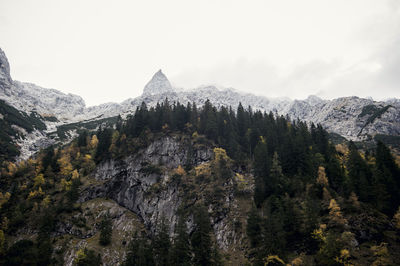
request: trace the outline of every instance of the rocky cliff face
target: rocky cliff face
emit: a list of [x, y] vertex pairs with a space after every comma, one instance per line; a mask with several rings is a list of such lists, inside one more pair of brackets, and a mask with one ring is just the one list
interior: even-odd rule
[[376, 134], [395, 135], [400, 135], [400, 106], [397, 102], [392, 103], [386, 102], [376, 102], [372, 100], [355, 97], [345, 97], [332, 100], [321, 100], [312, 102], [308, 99], [304, 101], [294, 101], [287, 110], [286, 113], [292, 118], [315, 123], [319, 123], [325, 127], [328, 131], [342, 135], [348, 139], [355, 140], [365, 139]]
[[[149, 234], [153, 234], [157, 223], [164, 216], [170, 225], [170, 235], [173, 236], [177, 218], [178, 209], [187, 209], [201, 202], [207, 205], [216, 240], [221, 249], [227, 252], [247, 243], [246, 241], [241, 242], [245, 235], [245, 215], [250, 205], [246, 205], [234, 198], [235, 176], [222, 180], [209, 179], [202, 180], [198, 177], [194, 177], [197, 169], [207, 168], [215, 157], [210, 145], [197, 145], [188, 139], [184, 139], [180, 136], [166, 136], [152, 142], [149, 146], [132, 155], [120, 160], [109, 160], [102, 163], [97, 167], [93, 175], [96, 182], [84, 188], [79, 201], [83, 203], [103, 198], [108, 198], [137, 215]], [[192, 174], [183, 175], [180, 181], [176, 181], [175, 171], [178, 167], [187, 164], [189, 159], [193, 166]], [[193, 217], [189, 216], [187, 222], [189, 231], [193, 230]], [[244, 254], [240, 252], [234, 256], [244, 258]], [[252, 194], [252, 188], [247, 188], [248, 193]], [[250, 195], [246, 201], [251, 201]]]
[[[172, 175], [171, 172], [179, 166], [187, 164], [187, 155], [188, 151], [183, 143], [172, 137], [165, 137], [152, 143], [144, 150], [137, 153], [137, 154], [118, 161], [112, 160], [103, 163], [95, 170], [94, 177], [96, 180], [101, 182], [100, 185], [88, 187], [83, 193], [80, 201], [82, 202], [99, 197], [107, 197], [112, 199], [122, 206], [137, 214], [143, 221], [144, 225], [148, 228], [155, 228], [154, 226], [163, 215], [171, 224], [171, 232], [172, 234], [176, 218], [177, 210], [181, 204], [181, 200], [177, 186], [171, 180]], [[212, 151], [208, 148], [197, 149], [194, 158], [195, 165], [211, 160], [212, 156]]]

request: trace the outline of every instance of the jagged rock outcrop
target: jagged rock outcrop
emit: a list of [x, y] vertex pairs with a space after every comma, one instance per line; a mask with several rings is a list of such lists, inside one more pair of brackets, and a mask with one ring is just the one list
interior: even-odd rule
[[[87, 186], [81, 193], [80, 202], [84, 202], [98, 198], [109, 198], [136, 214], [140, 218], [150, 234], [154, 233], [157, 223], [162, 216], [170, 223], [170, 235], [174, 235], [174, 228], [177, 222], [177, 212], [179, 208], [188, 208], [200, 202], [206, 203], [217, 242], [220, 248], [224, 250], [240, 245], [243, 234], [234, 231], [234, 223], [238, 221], [241, 212], [238, 208], [238, 203], [234, 196], [234, 179], [220, 180], [218, 184], [210, 182], [209, 187], [198, 184], [191, 188], [192, 192], [187, 191], [183, 192], [179, 182], [174, 181], [174, 171], [181, 165], [187, 165], [189, 158], [194, 167], [209, 164], [213, 157], [213, 152], [210, 146], [196, 146], [189, 157], [189, 148], [187, 140], [183, 141], [178, 137], [167, 136], [154, 141], [146, 148], [121, 160], [109, 160], [102, 163], [95, 170], [93, 177], [97, 180], [96, 185]], [[189, 216], [187, 221], [188, 231], [194, 231], [193, 217]], [[194, 197], [188, 200], [188, 193]]]
[[0, 47], [0, 91], [1, 91], [5, 93], [7, 92], [7, 88], [11, 86], [12, 82], [12, 80], [10, 74], [10, 66], [7, 58], [3, 50]]

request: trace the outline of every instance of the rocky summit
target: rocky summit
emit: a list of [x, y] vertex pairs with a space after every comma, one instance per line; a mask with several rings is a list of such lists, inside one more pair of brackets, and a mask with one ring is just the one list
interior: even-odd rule
[[155, 73], [151, 79], [145, 86], [143, 92], [143, 96], [151, 96], [159, 94], [162, 94], [174, 91], [169, 81], [162, 71], [161, 68], [159, 71]]

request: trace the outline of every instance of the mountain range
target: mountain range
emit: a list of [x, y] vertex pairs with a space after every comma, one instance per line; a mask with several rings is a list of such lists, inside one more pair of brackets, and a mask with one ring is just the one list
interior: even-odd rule
[[[235, 111], [240, 102], [246, 108], [276, 113], [280, 115], [288, 116], [292, 119], [299, 119], [309, 123], [320, 124], [329, 132], [339, 135], [348, 140], [365, 140], [372, 139], [377, 136], [393, 136], [398, 137], [400, 133], [400, 99], [391, 99], [384, 101], [375, 101], [371, 99], [355, 97], [345, 97], [329, 100], [322, 99], [316, 96], [311, 96], [303, 100], [292, 100], [288, 98], [269, 98], [239, 91], [232, 88], [219, 88], [215, 86], [203, 86], [193, 89], [184, 89], [174, 88], [160, 69], [145, 86], [142, 95], [136, 98], [130, 98], [120, 103], [106, 103], [95, 106], [87, 107], [82, 97], [72, 94], [66, 94], [54, 89], [43, 88], [34, 84], [13, 80], [10, 74], [10, 66], [4, 51], [0, 50], [0, 99], [21, 112], [38, 114], [46, 125], [46, 130], [37, 129], [31, 132], [25, 132], [21, 129], [20, 137], [15, 139], [21, 150], [21, 158], [27, 158], [41, 148], [61, 140], [55, 133], [62, 127], [67, 129], [67, 135], [72, 137], [81, 124], [96, 121], [100, 121], [120, 115], [124, 117], [134, 112], [139, 105], [143, 102], [150, 107], [164, 101], [185, 103], [189, 102], [201, 107], [208, 99], [215, 107], [231, 106]], [[73, 124], [73, 128], [66, 126]]]

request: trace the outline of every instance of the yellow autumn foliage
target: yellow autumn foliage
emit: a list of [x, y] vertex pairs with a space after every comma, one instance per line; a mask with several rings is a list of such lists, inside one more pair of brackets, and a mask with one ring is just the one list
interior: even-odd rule
[[266, 259], [264, 265], [264, 266], [272, 264], [273, 265], [277, 265], [282, 264], [280, 265], [285, 265], [285, 262], [280, 258], [278, 257], [280, 256], [274, 255], [269, 255]]
[[238, 190], [241, 191], [245, 190], [248, 186], [249, 184], [249, 180], [243, 175], [239, 173], [236, 173], [235, 176], [235, 182], [236, 180]]
[[198, 139], [199, 135], [197, 131], [196, 131], [192, 134], [192, 138], [196, 139], [197, 137]]
[[322, 186], [328, 187], [329, 184], [328, 179], [325, 172], [325, 168], [323, 166], [319, 166], [318, 171], [318, 176], [316, 181], [317, 183], [318, 184]]
[[205, 175], [209, 175], [211, 174], [211, 170], [210, 163], [205, 163], [201, 164], [195, 167], [195, 170], [196, 176]]
[[70, 178], [75, 179], [79, 178], [79, 174], [76, 168], [72, 173], [72, 177]]
[[38, 190], [31, 191], [28, 196], [28, 199], [31, 199], [43, 196], [44, 194], [44, 192], [43, 192], [41, 187], [39, 187]]
[[339, 225], [343, 225], [347, 223], [346, 219], [342, 216], [341, 210], [335, 199], [331, 199], [330, 201], [329, 208], [329, 216], [332, 222]]
[[93, 135], [89, 143], [89, 148], [93, 149], [97, 147], [99, 141], [98, 140], [97, 136], [95, 135]]
[[186, 174], [186, 172], [180, 164], [177, 168], [176, 170], [175, 168], [175, 174], [181, 175], [182, 176]]
[[81, 248], [81, 249], [78, 250], [76, 254], [76, 257], [74, 261], [74, 265], [78, 265], [80, 261], [84, 260], [87, 257], [85, 253], [85, 250]]
[[389, 252], [387, 247], [387, 243], [382, 242], [380, 245], [371, 247], [371, 251], [372, 251], [375, 258], [374, 262], [370, 265], [375, 266], [393, 265], [391, 260], [390, 257]]
[[162, 128], [163, 131], [168, 131], [169, 130], [169, 126], [167, 123], [163, 125]]
[[43, 174], [41, 174], [37, 175], [34, 179], [34, 187], [38, 187], [44, 184], [45, 182], [45, 180]]
[[350, 253], [348, 249], [342, 249], [340, 252], [340, 256], [337, 256], [335, 259], [335, 261], [339, 263], [347, 266], [351, 266], [352, 265], [349, 261], [350, 257]]
[[11, 175], [14, 175], [16, 173], [17, 169], [17, 167], [14, 163], [10, 162], [9, 162], [7, 166], [8, 173]]
[[62, 178], [60, 184], [61, 182], [61, 186], [62, 190], [66, 191], [70, 190], [70, 189], [72, 185], [72, 181], [67, 181], [66, 179]]
[[230, 159], [227, 154], [225, 149], [221, 148], [214, 148], [213, 150], [215, 158], [214, 160], [218, 162], [219, 161], [222, 159], [226, 161], [229, 161]]
[[326, 242], [326, 237], [325, 232], [326, 228], [326, 224], [320, 224], [319, 228], [314, 230], [312, 233], [312, 238], [313, 238], [322, 242]]
[[1, 209], [2, 205], [6, 203], [10, 198], [11, 194], [9, 192], [5, 192], [4, 195], [1, 191], [0, 194], [0, 207]]
[[60, 159], [58, 159], [58, 163], [60, 166], [60, 171], [61, 175], [65, 176], [69, 176], [71, 173], [73, 169], [71, 162], [71, 158], [70, 158], [69, 154], [63, 153], [65, 154], [62, 154]]
[[304, 265], [303, 259], [300, 257], [296, 257], [298, 258], [293, 259], [290, 264], [287, 265], [294, 266], [299, 266]]
[[47, 195], [42, 201], [41, 203], [42, 207], [47, 208], [49, 205], [51, 201], [51, 199], [49, 195]]

